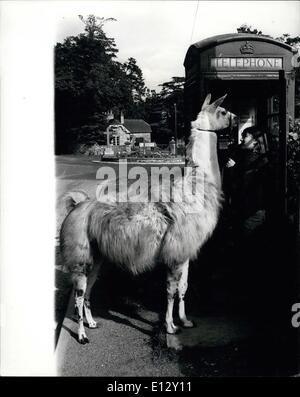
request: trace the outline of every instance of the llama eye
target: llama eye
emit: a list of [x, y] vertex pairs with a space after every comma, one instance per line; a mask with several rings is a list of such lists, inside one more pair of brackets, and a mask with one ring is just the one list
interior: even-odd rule
[[227, 112], [226, 111], [222, 111], [221, 113], [222, 115], [226, 115]]

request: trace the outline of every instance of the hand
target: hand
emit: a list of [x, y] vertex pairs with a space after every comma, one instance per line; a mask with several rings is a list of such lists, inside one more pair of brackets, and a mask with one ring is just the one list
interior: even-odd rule
[[236, 163], [235, 162], [233, 159], [229, 158], [229, 159], [226, 164], [226, 167], [229, 168], [233, 167]]

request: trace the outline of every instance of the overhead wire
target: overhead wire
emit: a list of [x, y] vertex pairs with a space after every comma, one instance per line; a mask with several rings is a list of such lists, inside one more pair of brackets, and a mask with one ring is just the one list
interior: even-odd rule
[[190, 39], [190, 43], [192, 43], [193, 36], [195, 27], [195, 23], [196, 23], [197, 16], [199, 5], [199, 0], [197, 1], [197, 5], [195, 13], [194, 20], [193, 22], [191, 35]]

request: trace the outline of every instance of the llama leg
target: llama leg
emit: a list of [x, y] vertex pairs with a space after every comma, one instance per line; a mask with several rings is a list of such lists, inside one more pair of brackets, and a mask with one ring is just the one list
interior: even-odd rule
[[73, 276], [73, 282], [75, 293], [75, 308], [78, 314], [78, 337], [79, 343], [84, 344], [89, 343], [89, 341], [86, 335], [83, 322], [83, 317], [84, 297], [86, 289], [86, 276], [82, 273], [75, 273]]
[[85, 297], [84, 302], [84, 306], [85, 316], [89, 326], [89, 328], [97, 328], [97, 324], [94, 320], [92, 316], [90, 305], [90, 296], [94, 283], [96, 282], [99, 269], [99, 264], [95, 263], [87, 279], [87, 285]]
[[187, 261], [182, 265], [181, 270], [181, 274], [178, 285], [179, 308], [179, 317], [181, 322], [184, 327], [189, 328], [194, 326], [193, 322], [188, 320], [186, 317], [185, 308], [185, 303], [184, 299], [186, 291], [187, 291], [188, 283], [188, 275], [189, 261]]
[[173, 313], [174, 301], [176, 293], [177, 293], [179, 276], [178, 273], [178, 269], [169, 269], [167, 276], [167, 299], [168, 301], [165, 322], [167, 333], [171, 334], [175, 334], [178, 330], [178, 327], [174, 325], [173, 318]]

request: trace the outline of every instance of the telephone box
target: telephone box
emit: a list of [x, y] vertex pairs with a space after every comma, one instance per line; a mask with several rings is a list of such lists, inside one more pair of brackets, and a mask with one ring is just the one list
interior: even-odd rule
[[239, 143], [243, 129], [250, 126], [257, 125], [265, 134], [263, 139], [266, 150], [270, 150], [270, 145], [277, 147], [282, 168], [281, 173], [282, 193], [284, 197], [286, 186], [286, 140], [289, 116], [294, 118], [295, 100], [295, 78], [292, 60], [296, 51], [291, 46], [265, 36], [261, 36], [253, 34], [238, 33], [213, 36], [198, 42], [190, 46], [187, 52], [184, 63], [186, 73], [185, 92], [185, 117], [187, 134], [190, 127], [190, 122], [196, 118], [207, 93], [212, 93], [212, 101], [226, 93], [228, 94], [223, 106], [238, 115], [238, 126], [230, 131], [225, 131], [219, 138], [219, 152], [225, 151], [230, 143]]
[[185, 95], [186, 116], [187, 122], [194, 120], [207, 93], [212, 92], [213, 99], [228, 93], [224, 106], [239, 116], [239, 123], [237, 134], [234, 138], [238, 139], [243, 129], [254, 124], [259, 126], [268, 133], [272, 133], [279, 123], [279, 106], [280, 88], [279, 71], [284, 69], [287, 83], [287, 111], [289, 116], [294, 117], [295, 99], [295, 82], [292, 61], [295, 51], [291, 46], [267, 37], [250, 34], [239, 33], [235, 34], [225, 34], [211, 37], [191, 45], [188, 50], [184, 63], [186, 72]]

